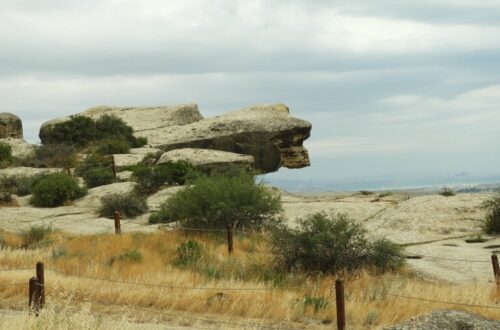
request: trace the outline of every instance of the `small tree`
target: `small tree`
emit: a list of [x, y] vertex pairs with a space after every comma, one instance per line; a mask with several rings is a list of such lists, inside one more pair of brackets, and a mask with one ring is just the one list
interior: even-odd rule
[[276, 221], [278, 213], [282, 210], [280, 196], [271, 192], [261, 184], [257, 184], [252, 174], [241, 171], [238, 175], [230, 176], [219, 175], [198, 177], [192, 185], [178, 192], [170, 198], [162, 205], [161, 210], [150, 218], [150, 222], [164, 222], [179, 221], [183, 226], [199, 228], [211, 228], [224, 229], [229, 225], [251, 228], [258, 228]]
[[500, 234], [500, 192], [497, 195], [486, 201], [483, 205], [486, 208], [487, 212], [486, 216], [486, 220], [484, 224], [484, 231], [489, 234]]
[[277, 265], [288, 270], [296, 269], [314, 273], [333, 273], [343, 270], [349, 271], [365, 267], [373, 267], [384, 270], [399, 267], [403, 262], [403, 258], [400, 252], [401, 248], [397, 245], [386, 240], [382, 239], [373, 242], [368, 239], [366, 230], [359, 224], [351, 220], [346, 214], [337, 214], [329, 216], [324, 213], [316, 213], [304, 219], [298, 219], [298, 228], [290, 228], [283, 224], [273, 229], [271, 242]]

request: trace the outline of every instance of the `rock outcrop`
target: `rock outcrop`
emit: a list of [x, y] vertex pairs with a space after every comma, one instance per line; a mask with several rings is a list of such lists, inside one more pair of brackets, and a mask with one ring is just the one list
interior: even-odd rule
[[0, 113], [0, 138], [4, 138], [23, 139], [23, 132], [22, 123], [21, 119], [17, 116], [13, 114], [9, 113]]
[[417, 317], [402, 324], [389, 327], [385, 330], [449, 330], [488, 329], [493, 330], [495, 329], [500, 330], [500, 321], [489, 320], [477, 315], [462, 311], [452, 310], [435, 310], [430, 314]]
[[[77, 116], [83, 116], [96, 119], [104, 115], [112, 115], [119, 118], [132, 127], [136, 133], [141, 133], [141, 136], [154, 136], [156, 130], [176, 125], [180, 126], [192, 123], [204, 119], [200, 113], [196, 104], [185, 104], [187, 105], [154, 107], [123, 107], [101, 106], [94, 107], [75, 115]], [[43, 144], [43, 132], [54, 125], [70, 120], [72, 116], [68, 116], [51, 120], [42, 125], [39, 135]]]
[[16, 157], [17, 158], [25, 158], [30, 156], [34, 153], [35, 147], [35, 145], [30, 144], [25, 141], [22, 139], [7, 138], [5, 139], [0, 139], [0, 141], [7, 144], [11, 146], [12, 150], [12, 156]]
[[229, 165], [242, 165], [252, 167], [254, 166], [254, 160], [252, 156], [216, 150], [205, 149], [186, 148], [182, 149], [178, 149], [169, 151], [163, 154], [158, 161], [157, 164], [161, 164], [169, 162], [181, 161], [185, 161], [196, 167], [209, 167]]
[[[133, 127], [135, 135], [148, 138], [148, 144], [165, 152], [177, 149], [191, 148], [202, 149], [211, 149], [253, 156], [256, 169], [265, 172], [272, 172], [277, 170], [282, 166], [289, 168], [298, 168], [309, 166], [310, 162], [307, 150], [303, 146], [303, 141], [310, 136], [311, 126], [309, 122], [293, 117], [289, 114], [289, 110], [284, 104], [264, 105], [258, 105], [204, 120], [195, 104], [189, 104], [171, 107], [141, 108], [97, 107], [78, 114], [94, 118], [107, 114], [115, 115]], [[66, 117], [47, 122], [41, 127], [41, 132], [55, 124], [70, 119]]]

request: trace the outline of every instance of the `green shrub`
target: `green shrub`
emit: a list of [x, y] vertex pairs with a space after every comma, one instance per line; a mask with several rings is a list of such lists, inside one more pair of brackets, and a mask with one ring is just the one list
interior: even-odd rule
[[455, 191], [451, 188], [447, 187], [443, 187], [440, 191], [440, 195], [447, 197], [455, 196], [456, 195]]
[[258, 228], [276, 222], [278, 213], [282, 210], [280, 196], [271, 192], [261, 184], [256, 184], [255, 179], [251, 174], [240, 171], [239, 175], [231, 177], [219, 175], [198, 177], [194, 184], [176, 193], [163, 204], [160, 212], [153, 216], [152, 221], [162, 222], [179, 221], [183, 226], [199, 228], [213, 228], [224, 229], [229, 224], [249, 228]]
[[33, 187], [33, 194], [31, 199], [31, 203], [39, 207], [54, 207], [62, 205], [66, 202], [82, 197], [86, 194], [86, 189], [79, 187], [77, 181], [72, 177], [66, 174], [60, 173], [56, 173], [45, 176]]
[[40, 146], [35, 149], [33, 162], [32, 166], [37, 167], [55, 167], [67, 169], [75, 167], [77, 163], [77, 158], [76, 149], [72, 146], [67, 145], [58, 143], [59, 144], [49, 144]]
[[32, 226], [27, 230], [23, 230], [20, 234], [22, 241], [22, 246], [25, 248], [34, 248], [39, 247], [48, 243], [50, 243], [48, 239], [53, 230], [50, 226]]
[[42, 129], [40, 133], [40, 138], [43, 144], [50, 144], [63, 143], [80, 148], [88, 146], [101, 140], [112, 138], [117, 138], [125, 140], [132, 147], [139, 147], [148, 142], [143, 138], [138, 139], [133, 136], [133, 129], [129, 126], [121, 119], [111, 115], [104, 115], [96, 120], [82, 116], [73, 116], [67, 121]]
[[196, 171], [193, 167], [187, 163], [182, 161], [171, 162], [155, 166], [139, 165], [133, 169], [135, 181], [138, 183], [138, 191], [142, 193], [149, 194], [156, 192], [160, 187], [166, 184], [174, 184], [183, 185], [186, 181], [190, 173]]
[[350, 219], [344, 214], [338, 214], [329, 216], [324, 213], [316, 213], [304, 219], [298, 219], [298, 228], [290, 228], [285, 225], [276, 226], [271, 232], [272, 236], [271, 244], [278, 268], [283, 268], [287, 270], [300, 270], [312, 273], [334, 273], [344, 270], [350, 271], [364, 267], [374, 267], [384, 270], [400, 267], [404, 260], [400, 252], [400, 247], [385, 240], [379, 240], [372, 243], [367, 237], [367, 231], [359, 224]]
[[109, 138], [99, 142], [96, 147], [96, 153], [103, 155], [123, 154], [127, 154], [130, 150], [130, 146], [125, 139], [118, 138]]
[[11, 160], [12, 156], [12, 149], [10, 145], [6, 143], [2, 142], [0, 142], [0, 162], [8, 162]]
[[192, 266], [198, 263], [202, 258], [202, 247], [198, 242], [191, 240], [183, 243], [178, 246], [176, 250], [177, 257], [175, 261], [175, 264], [180, 267], [185, 267]]
[[95, 122], [90, 118], [82, 116], [73, 116], [67, 121], [60, 123], [58, 123], [50, 127], [46, 127], [41, 129], [39, 137], [43, 144], [54, 144], [65, 143], [65, 144], [77, 147], [84, 147], [93, 142], [95, 142], [97, 130], [96, 129]]
[[75, 174], [82, 177], [86, 183], [87, 187], [91, 188], [112, 183], [117, 182], [113, 172], [112, 167], [112, 162], [110, 158], [102, 155], [96, 154], [91, 154], [80, 164], [75, 168]]
[[41, 173], [31, 176], [18, 178], [17, 182], [16, 193], [17, 195], [22, 196], [28, 195], [33, 193], [32, 192], [34, 187], [38, 182], [50, 174], [46, 173]]
[[105, 217], [109, 218], [113, 218], [115, 211], [119, 211], [121, 215], [122, 215], [128, 218], [133, 218], [137, 216], [145, 213], [148, 209], [145, 197], [137, 194], [134, 192], [126, 194], [113, 194], [105, 196], [101, 198], [101, 206], [99, 210], [99, 215]]
[[500, 192], [497, 195], [486, 201], [483, 205], [487, 209], [486, 219], [484, 225], [484, 231], [489, 234], [500, 234]]

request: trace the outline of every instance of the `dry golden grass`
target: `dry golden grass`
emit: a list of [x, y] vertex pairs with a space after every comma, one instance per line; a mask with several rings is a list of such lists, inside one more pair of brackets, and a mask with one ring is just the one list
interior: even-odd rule
[[[192, 323], [184, 315], [240, 323], [261, 324], [284, 327], [319, 329], [332, 328], [331, 322], [335, 322], [335, 300], [332, 290], [335, 278], [330, 276], [312, 278], [304, 275], [278, 273], [273, 271], [272, 259], [264, 238], [260, 237], [235, 239], [235, 254], [229, 258], [224, 240], [200, 234], [187, 236], [177, 232], [160, 232], [152, 234], [131, 233], [120, 236], [110, 235], [72, 236], [53, 231], [48, 242], [42, 243], [35, 249], [21, 249], [23, 242], [19, 235], [11, 233], [0, 233], [5, 247], [0, 250], [0, 269], [30, 267], [34, 270], [0, 272], [0, 308], [12, 308], [23, 309], [26, 304], [26, 285], [8, 285], [14, 283], [26, 283], [34, 273], [35, 262], [42, 260], [47, 268], [45, 277], [48, 307], [60, 304], [70, 295], [77, 314], [81, 312], [78, 303], [92, 302], [92, 311], [117, 317], [124, 314], [137, 321], [164, 320]], [[492, 283], [476, 283], [457, 285], [426, 282], [403, 270], [399, 273], [379, 275], [367, 272], [345, 275], [347, 323], [353, 328], [372, 329], [400, 322], [417, 315], [441, 308], [454, 308], [468, 311], [493, 319], [500, 319], [499, 309], [458, 306], [395, 297], [391, 294], [477, 305], [500, 306], [500, 293]], [[188, 240], [195, 240], [201, 244], [204, 258], [191, 267], [176, 266], [176, 250], [179, 244]], [[100, 278], [158, 285], [149, 287], [116, 282], [101, 281], [93, 278]], [[301, 287], [288, 290], [276, 289], [272, 282], [279, 286]], [[170, 316], [146, 312], [143, 308], [174, 315]], [[67, 276], [51, 270], [88, 277]], [[210, 323], [207, 327], [220, 328], [224, 326]], [[125, 311], [118, 306], [127, 306]], [[207, 290], [194, 288], [212, 288]]]

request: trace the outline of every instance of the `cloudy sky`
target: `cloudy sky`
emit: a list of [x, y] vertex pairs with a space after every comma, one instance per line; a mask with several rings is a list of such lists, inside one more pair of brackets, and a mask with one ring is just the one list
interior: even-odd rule
[[449, 173], [500, 174], [500, 0], [388, 0], [372, 1], [296, 0], [188, 0], [177, 1], [146, 0], [0, 0], [0, 112], [13, 112], [23, 119], [26, 140], [36, 143], [39, 125], [45, 120], [82, 111], [96, 105], [170, 105], [195, 102], [206, 117], [258, 103], [286, 103], [294, 115], [313, 122], [312, 136], [306, 143], [311, 155], [312, 167], [300, 170], [282, 170], [271, 177], [278, 178], [329, 179], [397, 173]]

